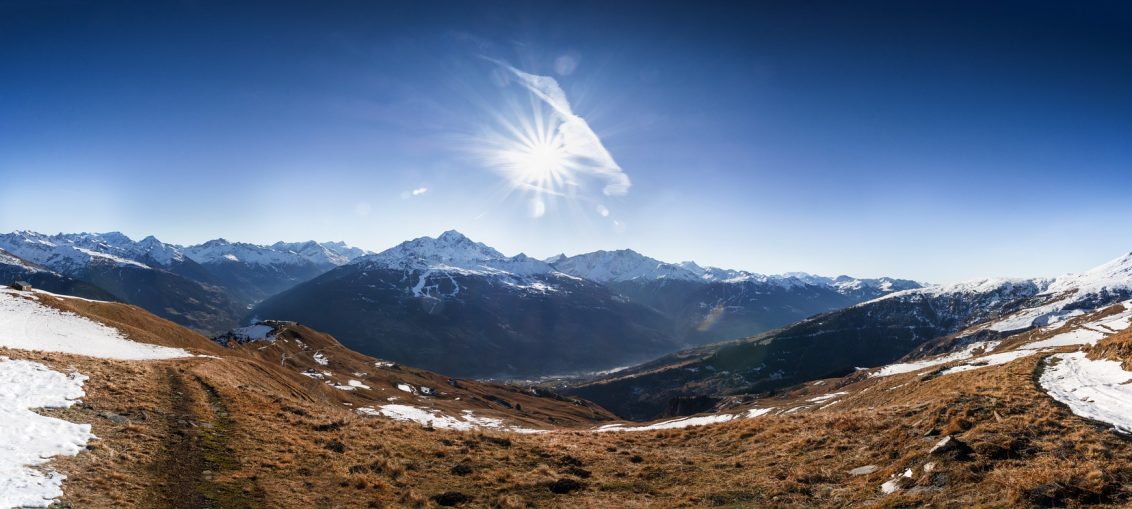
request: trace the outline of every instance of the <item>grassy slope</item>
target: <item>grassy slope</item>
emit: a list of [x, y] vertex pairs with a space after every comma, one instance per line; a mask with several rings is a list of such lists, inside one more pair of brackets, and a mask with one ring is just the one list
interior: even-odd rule
[[[1040, 355], [964, 373], [932, 378], [911, 374], [880, 378], [851, 377], [803, 387], [757, 404], [790, 407], [823, 392], [848, 391], [832, 406], [690, 429], [633, 433], [599, 433], [566, 430], [540, 435], [428, 430], [415, 425], [357, 416], [321, 384], [305, 385], [284, 372], [265, 371], [265, 362], [243, 357], [133, 363], [10, 351], [1, 354], [41, 360], [59, 369], [77, 369], [91, 376], [84, 405], [53, 412], [75, 421], [93, 423], [98, 440], [91, 451], [53, 463], [68, 475], [65, 500], [76, 507], [188, 507], [201, 499], [216, 507], [424, 507], [468, 497], [467, 507], [914, 507], [1125, 506], [1132, 494], [1132, 446], [1106, 427], [1075, 417], [1034, 386]], [[950, 433], [971, 447], [970, 455], [928, 455], [931, 446]], [[901, 493], [883, 496], [878, 485], [908, 468], [914, 472]], [[876, 464], [878, 471], [854, 477], [849, 469]], [[130, 421], [115, 423], [103, 412], [127, 415]], [[1127, 340], [1128, 332], [1107, 341]]]

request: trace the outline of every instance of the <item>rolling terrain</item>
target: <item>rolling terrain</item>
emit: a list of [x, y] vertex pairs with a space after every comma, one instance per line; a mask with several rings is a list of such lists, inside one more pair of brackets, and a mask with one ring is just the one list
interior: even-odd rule
[[[1120, 507], [1132, 500], [1132, 455], [1122, 434], [1132, 399], [1122, 382], [1132, 379], [1129, 318], [1132, 302], [1125, 300], [1092, 311], [1048, 301], [1045, 325], [964, 344], [938, 344], [898, 363], [785, 387], [772, 396], [734, 397], [705, 414], [650, 423], [620, 422], [596, 405], [527, 387], [491, 385], [455, 379], [351, 352], [326, 335], [291, 322], [265, 322], [231, 331], [212, 340], [132, 306], [8, 290], [0, 292], [0, 337], [5, 357], [81, 374], [81, 402], [43, 411], [51, 418], [90, 424], [86, 445], [53, 460], [47, 468], [65, 474], [58, 500], [75, 507], [444, 507], [742, 507], [1067, 506]], [[998, 313], [966, 330], [996, 327], [1036, 309], [1021, 308], [1011, 313]], [[171, 355], [131, 355], [148, 344], [175, 350]], [[74, 353], [78, 345], [97, 345], [97, 355]]]
[[686, 350], [567, 389], [571, 393], [594, 400], [626, 418], [643, 419], [700, 411], [730, 396], [745, 394], [767, 394], [809, 380], [847, 375], [859, 369], [891, 363], [905, 357], [914, 358], [1049, 325], [1132, 297], [1132, 255], [1127, 255], [1082, 274], [1072, 274], [1053, 279], [991, 279], [902, 291], [838, 311], [820, 315], [783, 328], [745, 339]]

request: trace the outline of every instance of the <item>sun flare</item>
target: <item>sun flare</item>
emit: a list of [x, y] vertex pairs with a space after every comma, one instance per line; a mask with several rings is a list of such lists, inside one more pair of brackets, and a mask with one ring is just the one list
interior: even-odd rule
[[552, 180], [554, 176], [566, 170], [567, 158], [562, 146], [551, 141], [545, 141], [532, 144], [521, 148], [515, 155], [516, 164], [515, 168], [517, 175], [529, 183], [537, 183]]

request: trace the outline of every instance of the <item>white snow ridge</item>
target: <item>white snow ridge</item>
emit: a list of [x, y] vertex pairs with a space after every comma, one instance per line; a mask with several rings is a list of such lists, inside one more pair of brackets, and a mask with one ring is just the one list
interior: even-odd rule
[[127, 339], [116, 329], [75, 314], [61, 311], [21, 297], [5, 290], [0, 292], [0, 346], [28, 350], [67, 353], [104, 358], [124, 360], [166, 359], [193, 356], [185, 350], [141, 343]]
[[[0, 507], [46, 507], [62, 494], [61, 485], [65, 475], [36, 469], [55, 455], [77, 455], [92, 437], [90, 424], [77, 424], [32, 412], [37, 408], [67, 408], [84, 395], [82, 384], [88, 378], [80, 374], [65, 375], [36, 362], [0, 357]], [[0, 291], [0, 346], [16, 349], [68, 353], [95, 357], [128, 360], [162, 359], [192, 356], [185, 350], [140, 343], [128, 340], [117, 330], [75, 314], [61, 311], [5, 291]]]

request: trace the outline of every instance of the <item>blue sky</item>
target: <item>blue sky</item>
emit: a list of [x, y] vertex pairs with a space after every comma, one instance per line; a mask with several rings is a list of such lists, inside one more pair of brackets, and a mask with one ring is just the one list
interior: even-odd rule
[[[1066, 4], [955, 2], [925, 8], [921, 2], [711, 2], [402, 2], [6, 2], [0, 10], [0, 231], [119, 231], [184, 244], [218, 237], [264, 243], [281, 240], [341, 240], [374, 250], [453, 227], [508, 254], [546, 255], [628, 247], [670, 262], [684, 260], [769, 273], [792, 271], [865, 276], [892, 275], [939, 282], [991, 275], [1032, 276], [1083, 270], [1132, 249], [1132, 12], [1115, 1]], [[544, 176], [499, 166], [515, 156], [504, 126], [554, 118], [554, 105], [533, 93], [507, 66], [557, 83], [577, 120], [596, 137], [612, 162], [562, 170], [557, 188], [529, 185]], [[606, 193], [613, 172], [632, 182], [625, 193]]]

